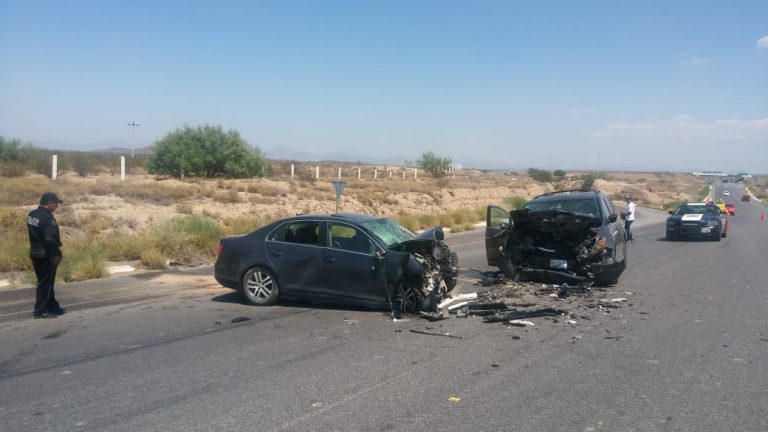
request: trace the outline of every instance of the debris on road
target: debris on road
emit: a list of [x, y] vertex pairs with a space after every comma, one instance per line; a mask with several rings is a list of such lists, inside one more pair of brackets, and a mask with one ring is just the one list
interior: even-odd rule
[[439, 333], [429, 332], [418, 330], [410, 329], [409, 332], [433, 336], [448, 337], [450, 338], [463, 339], [461, 336], [457, 336], [452, 334], [448, 332], [444, 333]]
[[503, 322], [523, 319], [524, 318], [532, 318], [548, 316], [559, 316], [568, 314], [568, 311], [560, 309], [548, 308], [543, 309], [533, 310], [528, 311], [516, 310], [505, 313], [497, 313], [483, 318], [483, 322], [488, 323]]

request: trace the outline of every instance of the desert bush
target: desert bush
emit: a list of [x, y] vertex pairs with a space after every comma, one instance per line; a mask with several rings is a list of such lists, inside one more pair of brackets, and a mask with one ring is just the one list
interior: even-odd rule
[[140, 258], [140, 262], [142, 266], [148, 269], [162, 269], [166, 268], [166, 259], [162, 252], [155, 247], [149, 249], [142, 252]]
[[29, 258], [29, 249], [26, 219], [24, 212], [12, 209], [0, 208], [0, 238], [3, 238], [0, 242], [0, 271], [5, 271], [26, 270], [31, 269], [31, 262]]
[[0, 160], [0, 177], [22, 177], [26, 175], [26, 170], [24, 166], [19, 162], [11, 161], [5, 162]]
[[527, 201], [527, 199], [523, 197], [519, 196], [513, 196], [505, 199], [504, 203], [511, 209], [513, 210], [523, 208]]
[[550, 171], [533, 168], [528, 168], [527, 174], [534, 180], [538, 182], [548, 182], [552, 180], [552, 174]]
[[272, 219], [267, 217], [239, 216], [239, 217], [225, 219], [223, 222], [223, 235], [236, 235], [249, 233], [273, 221]]
[[442, 157], [430, 151], [429, 152], [423, 153], [416, 162], [417, 167], [418, 166], [433, 177], [438, 178], [444, 177], [448, 172], [452, 163], [451, 157]]
[[591, 190], [597, 177], [594, 173], [589, 173], [581, 176], [582, 184], [581, 182], [580, 190], [584, 191], [588, 191]]
[[155, 143], [155, 152], [150, 156], [147, 166], [150, 173], [181, 177], [188, 176], [212, 177], [221, 176], [237, 178], [260, 176], [264, 174], [265, 159], [258, 148], [249, 146], [240, 136], [238, 132], [233, 130], [225, 131], [219, 126], [204, 125], [193, 128], [187, 126], [170, 133]]
[[53, 191], [59, 193], [59, 196], [67, 202], [69, 202], [68, 197], [61, 193], [61, 188], [49, 179], [38, 177], [25, 177], [21, 178], [0, 178], [0, 205], [12, 206], [31, 205], [35, 205], [39, 204], [39, 200], [42, 193], [46, 191]]
[[98, 238], [94, 240], [94, 247], [99, 248], [103, 251], [105, 258], [111, 261], [119, 261], [140, 259], [142, 252], [155, 247], [155, 240], [148, 234], [117, 234], [111, 235], [107, 238]]
[[151, 229], [150, 232], [158, 249], [166, 256], [180, 262], [186, 262], [194, 257], [203, 255], [214, 256], [218, 240], [221, 236], [221, 229], [215, 221], [207, 217], [193, 215], [178, 217], [167, 221]]
[[57, 276], [66, 282], [70, 282], [104, 278], [109, 276], [109, 272], [106, 268], [106, 261], [100, 248], [92, 248], [87, 245], [75, 245], [64, 252], [64, 259], [60, 265], [57, 272]]
[[217, 193], [213, 196], [214, 201], [225, 203], [238, 203], [242, 201], [240, 196], [237, 190], [231, 190], [227, 192]]
[[177, 203], [176, 206], [176, 211], [177, 213], [186, 214], [191, 214], [193, 213], [193, 209], [191, 205], [184, 203]]
[[664, 210], [673, 210], [680, 206], [683, 202], [679, 200], [673, 200], [671, 201], [661, 203], [663, 204], [662, 206]]

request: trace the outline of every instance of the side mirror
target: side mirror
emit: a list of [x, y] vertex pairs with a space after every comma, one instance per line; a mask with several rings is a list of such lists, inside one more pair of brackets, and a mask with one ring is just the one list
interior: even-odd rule
[[617, 221], [618, 219], [618, 215], [616, 214], [610, 214], [608, 218], [609, 223], [613, 223]]
[[674, 210], [668, 210], [668, 214], [674, 214]]

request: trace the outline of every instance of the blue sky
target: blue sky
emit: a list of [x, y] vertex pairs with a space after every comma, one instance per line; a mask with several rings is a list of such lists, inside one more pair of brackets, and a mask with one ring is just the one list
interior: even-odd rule
[[[412, 161], [428, 150], [470, 166], [484, 163], [512, 167], [663, 170], [720, 169], [768, 173], [768, 2], [763, 1], [329, 1], [0, 1], [0, 135], [36, 143], [55, 143], [85, 150], [115, 140], [144, 147], [183, 125], [213, 124], [238, 131], [250, 143], [265, 151], [282, 146], [294, 151], [385, 158], [400, 156]], [[132, 121], [140, 124], [134, 133], [127, 124]]]

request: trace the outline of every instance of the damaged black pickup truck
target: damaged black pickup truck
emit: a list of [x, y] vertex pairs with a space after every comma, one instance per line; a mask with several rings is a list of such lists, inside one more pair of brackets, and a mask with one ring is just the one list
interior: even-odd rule
[[555, 283], [593, 283], [599, 286], [615, 284], [626, 267], [627, 257], [626, 234], [618, 213], [608, 198], [599, 191], [559, 191], [537, 196], [525, 204], [523, 208], [511, 211], [495, 206], [487, 207], [486, 250], [488, 265], [497, 267], [510, 279], [522, 281], [537, 281]]

